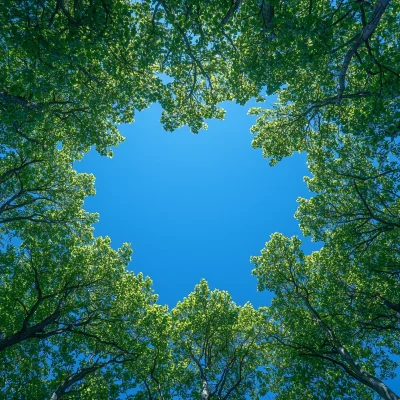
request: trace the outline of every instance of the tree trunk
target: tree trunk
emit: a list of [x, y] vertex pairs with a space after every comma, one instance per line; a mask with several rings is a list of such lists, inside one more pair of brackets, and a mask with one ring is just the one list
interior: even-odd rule
[[210, 396], [210, 391], [208, 385], [208, 383], [206, 379], [203, 379], [202, 384], [202, 388], [201, 399], [204, 400], [209, 400]]
[[377, 378], [367, 374], [365, 373], [358, 379], [367, 386], [368, 386], [381, 396], [383, 399], [388, 400], [400, 400], [400, 397], [395, 393], [383, 382]]

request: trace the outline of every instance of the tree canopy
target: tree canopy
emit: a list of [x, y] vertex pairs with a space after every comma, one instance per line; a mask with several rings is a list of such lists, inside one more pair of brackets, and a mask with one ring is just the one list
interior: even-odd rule
[[263, 313], [256, 310], [248, 303], [241, 307], [236, 305], [227, 292], [216, 290], [211, 291], [206, 281], [202, 280], [188, 296], [171, 310], [168, 323], [163, 333], [164, 345], [160, 343], [154, 350], [147, 372], [142, 378], [142, 398], [153, 398], [211, 399], [241, 399], [249, 395], [253, 398], [259, 398], [265, 388], [263, 375], [261, 370], [265, 364], [265, 339], [266, 332]]
[[274, 378], [278, 388], [279, 398], [298, 398], [300, 392], [306, 398], [374, 398], [374, 392], [387, 399], [398, 398], [384, 382], [388, 377], [394, 378], [397, 364], [390, 356], [398, 353], [398, 281], [397, 277], [380, 270], [381, 265], [376, 264], [367, 269], [361, 256], [355, 260], [345, 256], [339, 246], [334, 249], [327, 247], [306, 257], [300, 248], [301, 242], [297, 237], [287, 238], [279, 234], [274, 234], [259, 257], [252, 258], [255, 265], [254, 273], [259, 279], [259, 290], [271, 290], [276, 294], [267, 313], [272, 329], [271, 339], [274, 343], [276, 361], [272, 363], [280, 366]]
[[[0, 12], [0, 395], [6, 399], [164, 399], [256, 399], [270, 394], [278, 399], [400, 399], [387, 380], [396, 376], [399, 356], [400, 210], [400, 140], [400, 2], [395, 0], [354, 1], [270, 0], [182, 0], [66, 0], [32, 1], [4, 0]], [[306, 152], [310, 176], [304, 178], [313, 197], [300, 199], [296, 214], [302, 233], [321, 243], [320, 250], [304, 254], [300, 239], [275, 233], [258, 256], [252, 257], [259, 290], [274, 292], [272, 303], [260, 309], [236, 305], [226, 291], [211, 290], [204, 279], [171, 310], [158, 303], [149, 278], [128, 269], [131, 253], [129, 244], [113, 250], [110, 238], [96, 237], [92, 229], [99, 216], [83, 210], [85, 197], [95, 195], [94, 176], [76, 172], [72, 165], [94, 146], [100, 154], [112, 157], [112, 148], [124, 139], [119, 132], [120, 124], [133, 122], [135, 113], [157, 102], [163, 107], [161, 122], [167, 131], [188, 125], [194, 134], [206, 127], [206, 119], [225, 117], [221, 103], [227, 100], [245, 104], [251, 97], [262, 103], [272, 93], [278, 97], [272, 108], [256, 107], [249, 112], [258, 117], [253, 127], [253, 148], [261, 148], [272, 166], [295, 152]]]

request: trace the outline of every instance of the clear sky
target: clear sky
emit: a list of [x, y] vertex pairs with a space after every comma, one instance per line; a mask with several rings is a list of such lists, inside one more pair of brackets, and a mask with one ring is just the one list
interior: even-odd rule
[[[250, 256], [259, 254], [271, 233], [278, 231], [289, 236], [300, 233], [297, 221], [293, 217], [297, 204], [297, 196], [310, 196], [302, 177], [308, 174], [304, 155], [297, 154], [271, 168], [260, 152], [251, 147], [252, 136], [249, 130], [255, 119], [247, 114], [250, 104], [243, 107], [230, 103], [226, 104], [227, 114], [224, 121], [209, 121], [209, 129], [194, 136], [186, 127], [174, 132], [165, 132], [159, 121], [161, 110], [157, 105], [137, 115], [135, 123], [120, 127], [126, 141], [116, 148], [113, 160], [102, 157], [93, 151], [75, 165], [78, 171], [93, 173], [96, 178], [97, 195], [84, 202], [86, 210], [100, 212], [100, 221], [96, 226], [96, 235], [109, 235], [115, 248], [125, 242], [131, 243], [134, 253], [130, 268], [151, 277], [160, 303], [173, 307], [177, 301], [188, 295], [202, 277], [208, 281], [211, 288], [227, 290], [238, 305], [249, 301], [256, 307], [269, 304], [270, 294], [256, 292], [256, 280], [251, 274]], [[305, 246], [306, 250], [311, 248], [310, 244]], [[269, 106], [271, 101], [261, 106]]]

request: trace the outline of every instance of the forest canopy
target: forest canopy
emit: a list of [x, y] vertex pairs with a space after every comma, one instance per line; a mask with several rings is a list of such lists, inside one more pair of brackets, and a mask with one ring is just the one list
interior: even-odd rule
[[[397, 376], [400, 351], [400, 106], [400, 2], [396, 0], [206, 0], [3, 0], [0, 14], [0, 397], [6, 399], [262, 399], [373, 399], [400, 400], [400, 389], [387, 382]], [[103, 156], [112, 157], [112, 148], [124, 140], [118, 126], [133, 122], [136, 113], [157, 102], [162, 108], [161, 124], [168, 131], [187, 125], [194, 134], [202, 131], [208, 118], [224, 119], [223, 101], [245, 102], [254, 98], [262, 105], [248, 112], [258, 118], [252, 128], [254, 148], [261, 148], [271, 167], [296, 152], [305, 152], [311, 177], [305, 179], [313, 197], [300, 200], [296, 216], [303, 234], [320, 243], [320, 250], [305, 255], [300, 238], [273, 233], [260, 254], [252, 257], [259, 290], [273, 292], [272, 303], [256, 310], [250, 303], [238, 307], [226, 291], [211, 290], [204, 279], [171, 310], [159, 303], [150, 278], [130, 270], [131, 249], [127, 243], [114, 250], [109, 237], [96, 237], [93, 226], [100, 216], [83, 210], [84, 199], [95, 194], [93, 175], [75, 172], [73, 164], [94, 147]], [[261, 103], [272, 94], [278, 99], [271, 109]]]

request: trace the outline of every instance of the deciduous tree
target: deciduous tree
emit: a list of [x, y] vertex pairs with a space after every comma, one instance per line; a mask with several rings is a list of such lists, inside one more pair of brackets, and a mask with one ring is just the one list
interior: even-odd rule
[[379, 260], [370, 260], [374, 267], [366, 268], [366, 259], [370, 256], [353, 258], [343, 255], [341, 242], [335, 250], [331, 246], [307, 256], [300, 250], [301, 241], [295, 237], [289, 239], [279, 234], [274, 234], [260, 256], [252, 258], [256, 267], [253, 272], [258, 277], [258, 290], [270, 290], [276, 293], [268, 312], [272, 330], [271, 335], [275, 350], [270, 359], [275, 371], [273, 389], [278, 394], [278, 398], [352, 398], [371, 399], [378, 395], [384, 399], [395, 400], [400, 398], [383, 380], [394, 376], [397, 365], [392, 355], [399, 354], [399, 328], [398, 299], [399, 281], [398, 268], [383, 267]]
[[155, 349], [152, 361], [149, 365], [148, 373], [143, 382], [144, 389], [138, 398], [161, 399], [177, 398], [188, 399], [243, 399], [248, 397], [258, 399], [265, 390], [267, 383], [266, 375], [260, 373], [268, 356], [265, 346], [267, 331], [263, 314], [255, 309], [248, 303], [242, 307], [235, 304], [227, 292], [218, 290], [210, 290], [206, 281], [202, 280], [188, 296], [171, 310], [169, 326], [164, 332], [164, 345]]
[[140, 366], [140, 361], [148, 345], [148, 339], [157, 322], [156, 316], [159, 308], [155, 303], [157, 296], [152, 292], [150, 279], [127, 271], [126, 267], [130, 259], [131, 251], [127, 244], [117, 251], [112, 249], [108, 238], [89, 238], [73, 235], [65, 236], [63, 231], [60, 236], [55, 224], [37, 229], [37, 224], [32, 224], [32, 235], [25, 234], [23, 242], [17, 246], [9, 245], [0, 255], [1, 281], [0, 289], [1, 297], [0, 355], [3, 366], [0, 374], [2, 395], [8, 399], [29, 398], [59, 399], [68, 394], [70, 399], [76, 390], [92, 398], [108, 398], [124, 388], [115, 383], [123, 365]]

